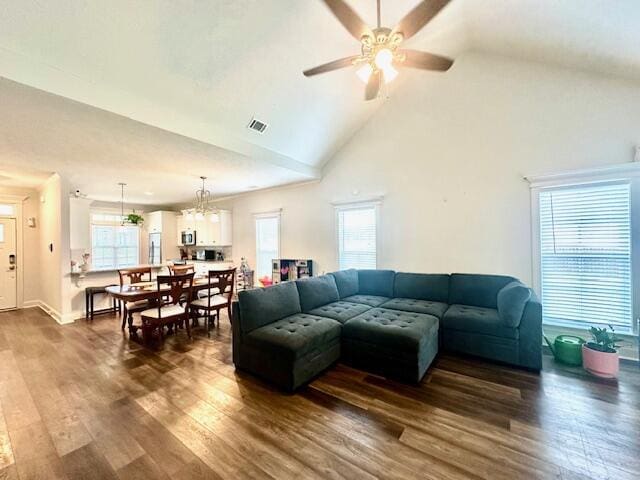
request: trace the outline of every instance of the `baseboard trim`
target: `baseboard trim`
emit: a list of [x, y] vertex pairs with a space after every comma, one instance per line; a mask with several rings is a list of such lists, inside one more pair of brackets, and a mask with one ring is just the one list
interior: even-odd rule
[[42, 300], [32, 300], [23, 302], [23, 308], [33, 308], [37, 307], [39, 308], [48, 315], [61, 325], [64, 325], [74, 323], [76, 319], [82, 317], [83, 314], [78, 312], [73, 312], [66, 314], [62, 314]]

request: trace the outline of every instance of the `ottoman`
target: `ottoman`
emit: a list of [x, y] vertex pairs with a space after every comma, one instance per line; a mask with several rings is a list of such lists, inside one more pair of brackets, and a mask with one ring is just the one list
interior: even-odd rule
[[437, 317], [426, 314], [379, 308], [374, 308], [347, 321], [342, 328], [342, 359], [352, 366], [398, 380], [417, 383], [421, 380], [438, 351], [438, 331], [439, 321]]

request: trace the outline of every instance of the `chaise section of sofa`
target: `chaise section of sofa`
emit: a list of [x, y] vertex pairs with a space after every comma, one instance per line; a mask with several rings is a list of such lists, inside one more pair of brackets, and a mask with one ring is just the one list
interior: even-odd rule
[[233, 310], [233, 356], [236, 367], [261, 377], [288, 391], [292, 391], [326, 369], [340, 357], [341, 324], [335, 320], [302, 312], [299, 294], [295, 282], [286, 282], [272, 287], [240, 292], [238, 301]]
[[[513, 277], [496, 275], [468, 274], [452, 274], [450, 280], [449, 307], [443, 316], [441, 326], [443, 347], [447, 350], [474, 355], [534, 370], [541, 370], [542, 317], [540, 304], [530, 290]], [[499, 306], [499, 297], [503, 300]]]

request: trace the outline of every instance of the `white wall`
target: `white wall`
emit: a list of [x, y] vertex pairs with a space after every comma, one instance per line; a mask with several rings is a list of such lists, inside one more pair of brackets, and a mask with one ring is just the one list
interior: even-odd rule
[[62, 291], [63, 285], [62, 279], [63, 275], [62, 264], [64, 253], [64, 246], [62, 240], [62, 218], [64, 214], [62, 206], [62, 180], [59, 175], [53, 174], [40, 188], [39, 193], [41, 200], [39, 207], [39, 216], [40, 234], [39, 238], [40, 278], [40, 299], [44, 306], [57, 320], [61, 320], [63, 309]]
[[282, 208], [282, 257], [312, 258], [319, 264], [316, 273], [337, 269], [333, 201], [362, 200], [370, 196], [385, 195], [381, 211], [381, 248], [378, 267], [421, 272], [478, 272], [511, 274], [531, 283], [531, 231], [529, 187], [522, 175], [551, 172], [632, 161], [634, 144], [640, 143], [640, 85], [543, 65], [522, 63], [501, 57], [469, 54], [457, 58], [454, 67], [444, 75], [404, 70], [393, 95], [379, 111], [325, 166], [324, 177], [319, 183], [252, 193], [229, 200], [224, 206], [234, 209], [234, 259], [245, 255], [255, 266], [255, 235], [252, 214]]

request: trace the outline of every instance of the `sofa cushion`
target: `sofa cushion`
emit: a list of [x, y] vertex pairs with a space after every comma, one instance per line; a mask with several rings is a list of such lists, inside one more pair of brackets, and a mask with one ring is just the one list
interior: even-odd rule
[[303, 313], [298, 313], [254, 330], [244, 337], [244, 342], [263, 351], [269, 351], [287, 360], [296, 360], [315, 350], [321, 350], [324, 345], [330, 344], [340, 337], [341, 324], [334, 320], [315, 316]]
[[396, 273], [394, 284], [394, 297], [409, 298], [438, 302], [447, 304], [449, 296], [449, 286], [450, 276], [447, 274], [427, 274], [405, 273]]
[[452, 305], [457, 304], [474, 306], [497, 309], [497, 295], [501, 288], [515, 280], [513, 277], [496, 275], [472, 274], [452, 274], [450, 278], [449, 299], [448, 303]]
[[380, 308], [390, 309], [418, 313], [422, 313], [432, 315], [441, 318], [448, 307], [448, 304], [439, 302], [434, 302], [426, 300], [422, 300], [411, 298], [394, 298], [380, 305]]
[[333, 319], [343, 323], [352, 318], [363, 313], [371, 308], [370, 306], [364, 304], [339, 301], [338, 302], [330, 303], [309, 311], [309, 314]]
[[388, 351], [396, 351], [399, 355], [418, 354], [422, 348], [438, 331], [438, 319], [430, 315], [378, 308], [374, 308], [346, 322], [343, 326], [343, 338], [365, 342]]
[[395, 272], [391, 270], [368, 270], [358, 270], [358, 294], [365, 295], [389, 297], [393, 297]]
[[451, 305], [442, 318], [442, 327], [445, 329], [462, 331], [505, 338], [517, 339], [519, 334], [518, 329], [507, 326], [503, 323], [496, 309], [487, 308], [464, 305]]
[[345, 270], [329, 273], [334, 277], [340, 297], [340, 299], [350, 296], [358, 294], [359, 287], [358, 280], [358, 271], [354, 269]]
[[240, 327], [243, 332], [248, 332], [281, 319], [301, 312], [298, 291], [294, 282], [286, 282], [266, 288], [239, 291], [238, 296], [241, 323]]
[[388, 297], [368, 295], [353, 295], [342, 299], [344, 302], [348, 302], [362, 304], [367, 305], [371, 307], [377, 307], [391, 299]]
[[517, 327], [519, 326], [526, 303], [531, 297], [531, 290], [521, 283], [516, 281], [508, 284], [498, 292], [497, 301], [498, 312], [504, 324], [511, 327]]
[[317, 277], [313, 277], [297, 280], [295, 282], [298, 289], [299, 297], [302, 311], [307, 312], [325, 304], [339, 301], [339, 293], [333, 276], [329, 275], [324, 275]]

